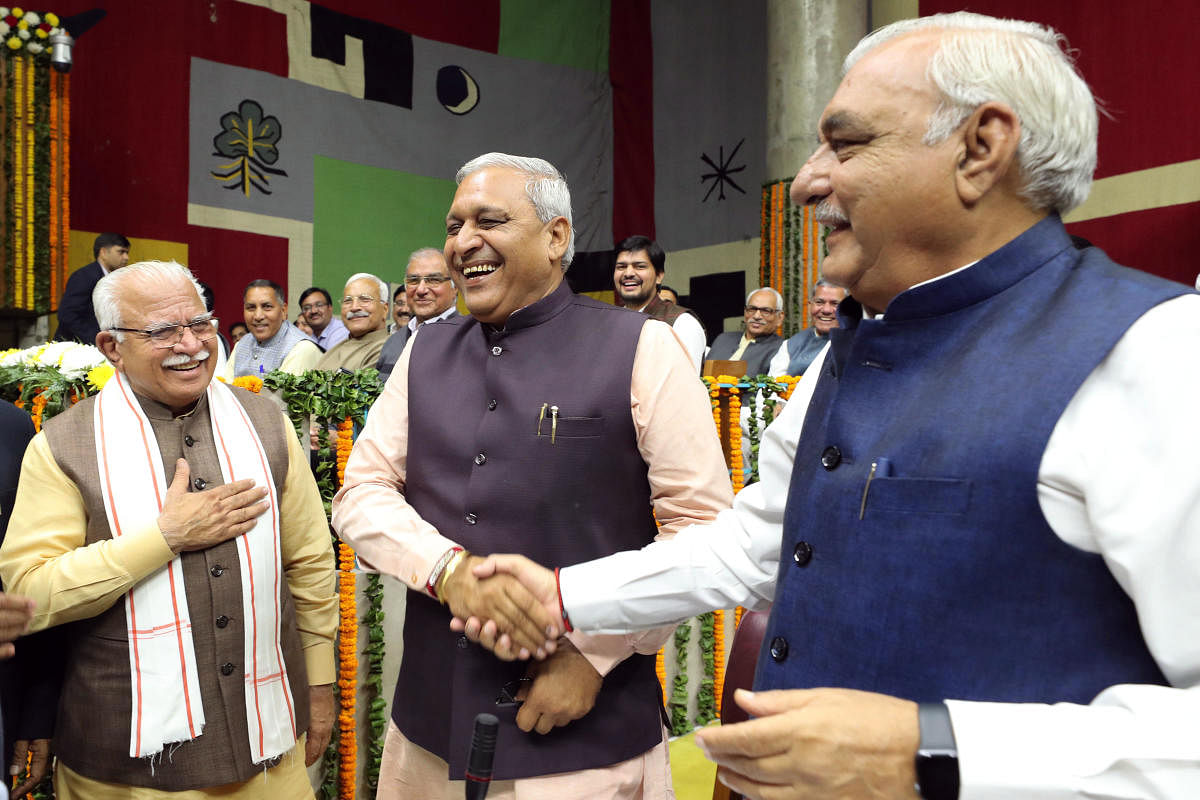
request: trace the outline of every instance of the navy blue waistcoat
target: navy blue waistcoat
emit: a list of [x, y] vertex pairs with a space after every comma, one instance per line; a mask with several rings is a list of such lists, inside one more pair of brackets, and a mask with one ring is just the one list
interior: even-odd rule
[[[759, 689], [837, 686], [881, 692], [922, 702], [956, 699], [1010, 702], [1089, 702], [1101, 689], [1117, 683], [1166, 683], [1142, 639], [1133, 604], [1098, 556], [1067, 545], [1048, 527], [1037, 502], [1038, 467], [1053, 427], [1080, 385], [1137, 318], [1158, 303], [1188, 291], [1182, 286], [1115, 265], [1097, 248], [1076, 252], [1057, 217], [1049, 217], [969, 269], [898, 295], [881, 319], [865, 319], [854, 301], [842, 303], [842, 328], [836, 329], [799, 441], [785, 515], [777, 592], [754, 682]], [[883, 458], [891, 468], [879, 468], [866, 490], [871, 464]]]
[[[553, 294], [513, 314], [502, 331], [465, 316], [422, 327], [413, 344], [408, 379], [410, 422], [406, 498], [425, 520], [473, 553], [520, 552], [543, 564], [565, 566], [648, 544], [655, 534], [645, 462], [638, 451], [630, 406], [630, 386], [637, 341], [648, 317], [570, 293], [565, 281]], [[606, 766], [640, 755], [661, 741], [661, 696], [652, 657], [635, 655], [607, 674], [595, 706], [586, 716], [545, 736], [517, 729], [514, 709], [497, 709], [495, 701], [503, 685], [524, 675], [527, 664], [503, 662], [448, 631], [449, 611], [427, 596], [409, 592], [404, 629], [404, 652], [392, 716], [407, 738], [449, 762], [452, 778], [462, 778], [475, 714], [487, 711], [501, 718], [493, 777], [509, 779]]]

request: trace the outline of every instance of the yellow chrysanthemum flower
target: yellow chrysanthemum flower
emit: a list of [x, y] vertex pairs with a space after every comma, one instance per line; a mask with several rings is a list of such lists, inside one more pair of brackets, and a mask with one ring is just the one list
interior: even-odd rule
[[52, 12], [46, 12], [44, 16], [44, 20], [53, 27], [58, 27], [60, 21], [56, 14]]
[[101, 390], [110, 378], [114, 375], [115, 371], [113, 367], [110, 363], [105, 363], [90, 370], [87, 374], [87, 381], [95, 390]]
[[7, 47], [12, 50], [16, 50], [21, 48], [22, 44], [21, 40], [18, 37], [14, 36], [9, 38], [6, 42]]

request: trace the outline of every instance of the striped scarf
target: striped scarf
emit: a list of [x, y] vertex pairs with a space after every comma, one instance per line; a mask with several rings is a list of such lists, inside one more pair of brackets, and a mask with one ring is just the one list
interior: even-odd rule
[[[279, 547], [279, 502], [264, 448], [248, 417], [230, 389], [215, 380], [207, 389], [211, 423], [223, 480], [227, 483], [249, 477], [269, 490], [270, 511], [259, 517], [255, 528], [237, 539], [243, 592], [245, 705], [250, 748], [254, 764], [274, 758], [293, 748], [297, 735], [293, 698], [281, 650], [279, 597], [282, 575]], [[125, 597], [131, 680], [130, 757], [153, 757], [169, 744], [193, 739], [203, 733], [205, 721], [181, 559], [177, 557], [137, 584]], [[117, 372], [100, 393], [95, 406], [95, 442], [107, 519], [114, 538], [156, 523], [169, 486], [153, 429], [123, 376]]]

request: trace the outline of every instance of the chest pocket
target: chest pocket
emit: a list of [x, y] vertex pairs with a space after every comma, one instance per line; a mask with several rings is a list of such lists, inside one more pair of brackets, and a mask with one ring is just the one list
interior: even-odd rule
[[865, 508], [866, 514], [877, 513], [952, 515], [965, 514], [969, 506], [971, 481], [966, 479], [898, 477], [875, 477], [869, 486], [869, 496]]

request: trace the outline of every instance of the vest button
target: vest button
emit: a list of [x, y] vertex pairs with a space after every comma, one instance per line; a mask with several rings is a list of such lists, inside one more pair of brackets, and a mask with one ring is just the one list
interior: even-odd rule
[[201, 491], [205, 489], [207, 485], [207, 480], [198, 477], [193, 480], [193, 485], [196, 490]]
[[776, 637], [771, 640], [769, 652], [773, 660], [777, 662], [781, 662], [785, 660], [787, 656], [789, 647], [787, 640], [783, 637]]
[[497, 345], [492, 347], [491, 352], [493, 356], [499, 356], [503, 352], [503, 348]]
[[234, 671], [235, 667], [231, 662], [227, 662], [221, 666], [220, 670], [223, 675], [227, 676], [231, 675]]
[[225, 615], [221, 615], [216, 618], [215, 623], [218, 628], [226, 628], [229, 622], [229, 618]]
[[839, 465], [842, 459], [842, 453], [838, 447], [832, 445], [825, 448], [821, 455], [821, 464], [827, 471], [831, 471]]
[[489, 411], [495, 410], [498, 404], [497, 400], [491, 399], [488, 403], [487, 407]]
[[186, 446], [191, 447], [195, 444], [195, 440], [190, 434], [184, 436], [184, 442]]
[[811, 545], [805, 541], [798, 542], [793, 551], [793, 559], [797, 566], [804, 567], [810, 563], [813, 553], [813, 549]]
[[487, 459], [486, 455], [483, 453], [478, 453], [474, 458], [474, 463], [481, 466], [486, 463]]
[[465, 515], [464, 520], [467, 524], [472, 525], [476, 524], [477, 518], [474, 513], [469, 513]]
[[224, 571], [224, 567], [218, 564], [210, 567], [210, 574], [214, 577], [220, 577]]

